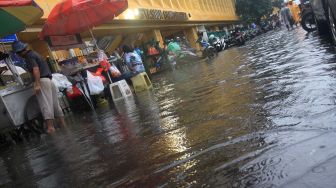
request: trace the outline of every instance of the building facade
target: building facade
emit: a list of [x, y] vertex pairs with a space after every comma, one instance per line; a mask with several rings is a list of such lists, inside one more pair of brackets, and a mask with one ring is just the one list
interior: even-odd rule
[[[135, 38], [143, 40], [147, 40], [153, 38], [163, 44], [164, 38], [171, 36], [177, 33], [183, 33], [193, 47], [196, 48], [197, 32], [201, 25], [212, 30], [219, 30], [221, 26], [231, 24], [239, 20], [235, 12], [235, 0], [128, 0], [129, 8], [121, 15], [107, 23], [93, 29], [95, 37], [114, 36], [114, 39], [108, 50], [112, 50], [124, 42]], [[54, 6], [62, 0], [34, 0], [44, 9], [44, 15], [42, 20], [19, 34], [19, 39], [32, 44], [33, 49], [45, 46], [44, 42], [39, 40], [37, 36], [41, 29], [45, 20]], [[90, 33], [81, 33], [83, 38], [88, 37]], [[43, 47], [40, 52], [44, 54], [49, 53]]]

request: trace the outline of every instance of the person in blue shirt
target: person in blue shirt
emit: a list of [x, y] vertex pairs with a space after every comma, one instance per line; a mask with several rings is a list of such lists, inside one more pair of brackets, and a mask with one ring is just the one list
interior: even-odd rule
[[133, 76], [134, 76], [140, 73], [145, 72], [145, 68], [142, 61], [141, 57], [136, 53], [134, 53], [134, 52], [129, 46], [125, 45], [124, 45], [122, 49], [123, 49], [124, 54], [124, 58], [125, 62], [131, 71], [132, 75]]

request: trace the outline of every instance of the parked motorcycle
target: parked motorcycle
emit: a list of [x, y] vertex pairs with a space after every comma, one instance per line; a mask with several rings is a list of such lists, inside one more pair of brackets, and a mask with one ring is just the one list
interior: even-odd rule
[[202, 53], [204, 58], [208, 58], [211, 59], [215, 58], [216, 54], [217, 56], [217, 51], [214, 47], [210, 45], [211, 44], [205, 41], [201, 41], [200, 43], [202, 47]]
[[227, 44], [225, 38], [226, 37], [221, 37], [220, 40], [223, 46], [223, 50], [227, 49]]
[[218, 52], [219, 52], [225, 49], [226, 48], [226, 44], [224, 38], [221, 38], [215, 37], [213, 44], [213, 47], [215, 47], [217, 51]]
[[241, 46], [245, 44], [245, 39], [243, 35], [244, 34], [240, 32], [238, 33], [237, 33], [234, 39], [234, 43], [239, 46]]

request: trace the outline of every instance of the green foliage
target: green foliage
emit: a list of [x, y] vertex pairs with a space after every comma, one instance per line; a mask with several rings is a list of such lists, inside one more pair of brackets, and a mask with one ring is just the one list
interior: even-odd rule
[[284, 0], [273, 0], [272, 2], [274, 7], [281, 8], [282, 3], [284, 3]]
[[236, 0], [236, 4], [237, 14], [245, 21], [249, 23], [254, 22], [255, 22], [259, 23], [262, 17], [270, 15], [272, 13], [273, 7], [272, 0]]

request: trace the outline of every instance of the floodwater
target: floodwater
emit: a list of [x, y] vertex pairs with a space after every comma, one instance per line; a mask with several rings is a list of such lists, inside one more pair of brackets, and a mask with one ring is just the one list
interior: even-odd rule
[[152, 78], [154, 89], [151, 93], [143, 93], [132, 99], [119, 103], [112, 109], [108, 106], [99, 107], [96, 118], [93, 114], [72, 115], [67, 118], [69, 128], [58, 131], [54, 136], [47, 136], [0, 151], [0, 185], [4, 187], [336, 187], [336, 181], [336, 85], [336, 63], [335, 53], [330, 44], [314, 34], [308, 34], [300, 29], [289, 32], [283, 31], [271, 32], [254, 39], [242, 47], [230, 49], [222, 53], [212, 62], [190, 63], [182, 66], [174, 72], [167, 72]]

